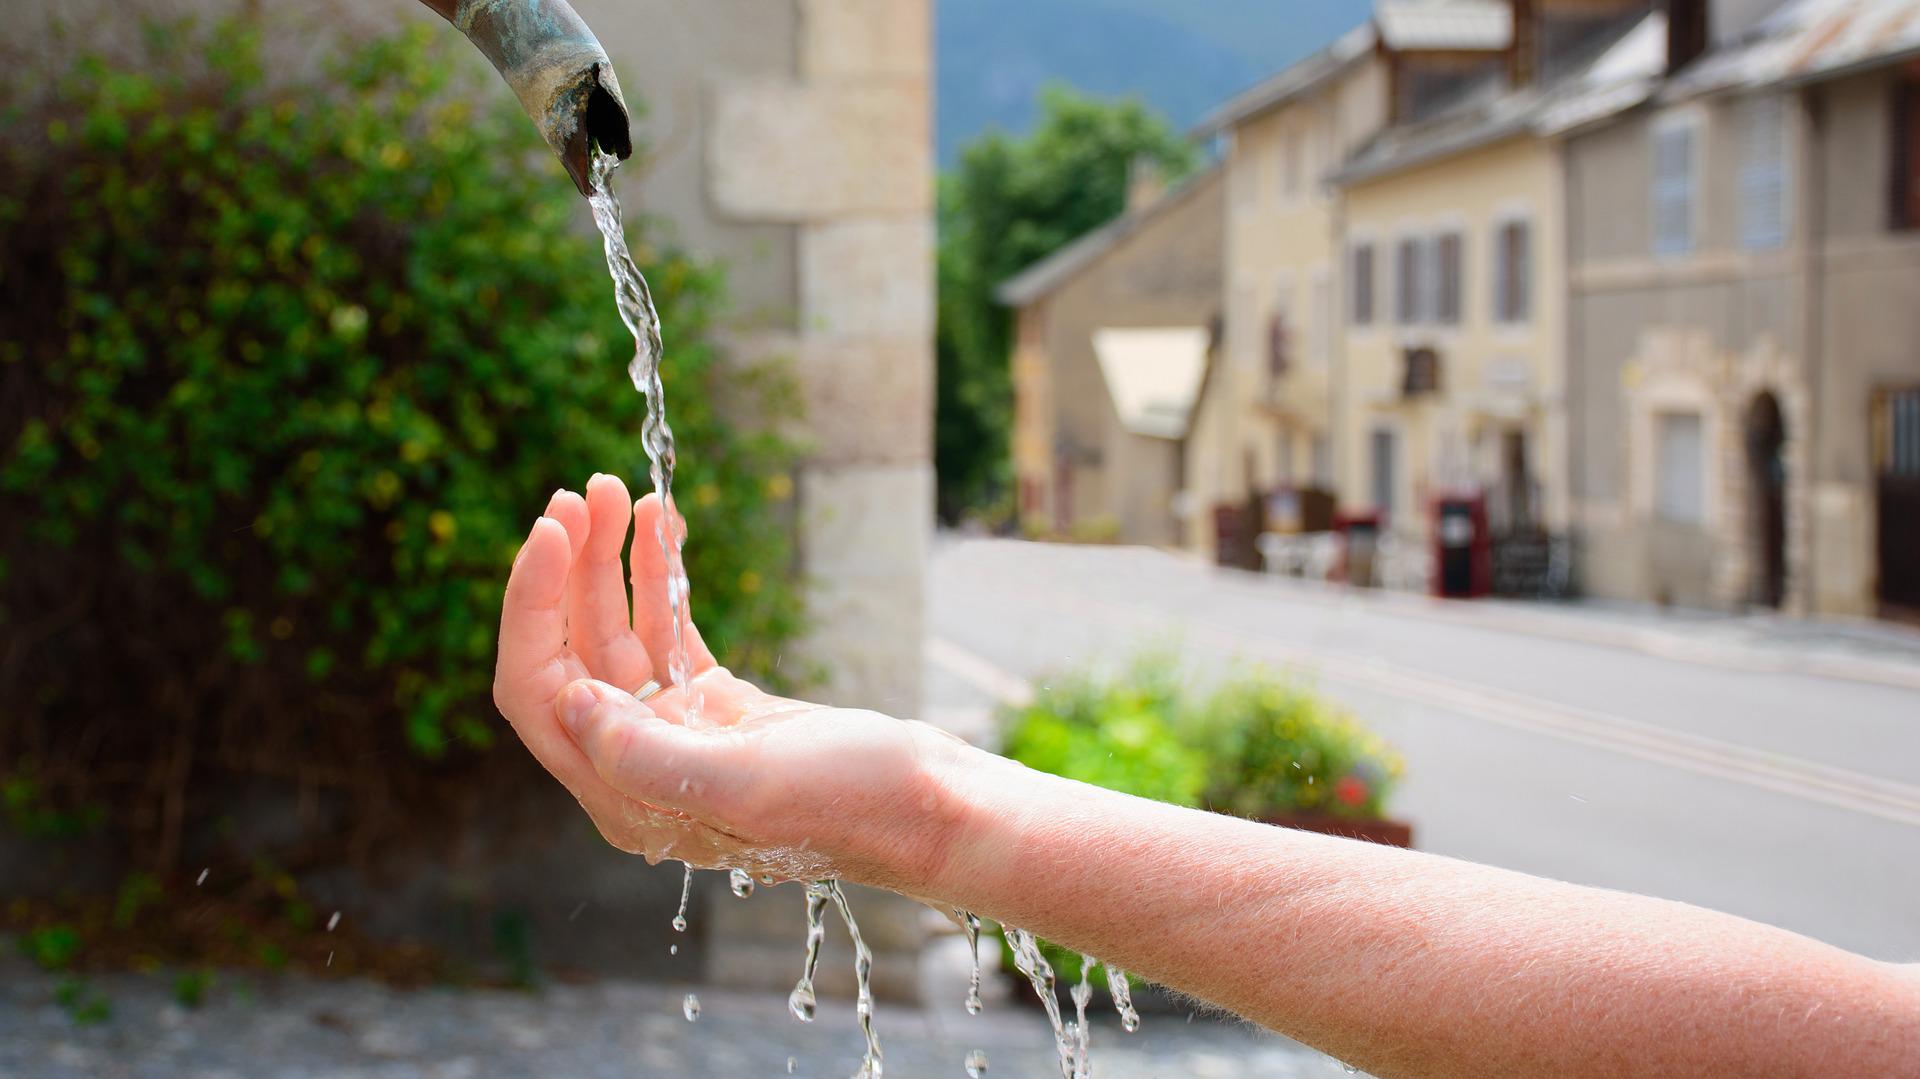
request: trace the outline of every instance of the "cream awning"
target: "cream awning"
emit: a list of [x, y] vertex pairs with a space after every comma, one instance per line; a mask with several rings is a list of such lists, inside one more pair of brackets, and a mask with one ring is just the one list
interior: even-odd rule
[[1209, 333], [1203, 326], [1135, 329], [1100, 329], [1093, 333], [1093, 342], [1102, 373], [1122, 425], [1132, 434], [1176, 440], [1184, 438], [1205, 374]]

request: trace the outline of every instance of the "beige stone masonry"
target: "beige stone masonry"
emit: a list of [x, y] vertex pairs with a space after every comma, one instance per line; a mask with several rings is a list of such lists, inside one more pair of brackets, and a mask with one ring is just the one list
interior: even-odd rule
[[933, 271], [934, 239], [932, 224], [924, 210], [906, 214], [846, 218], [808, 226], [802, 232], [799, 249], [801, 329], [806, 335], [830, 337], [862, 336], [925, 339], [934, 317]]
[[924, 3], [895, 0], [802, 0], [800, 7], [805, 45], [801, 64], [803, 76], [812, 81], [847, 78], [924, 78], [929, 74], [930, 8]]
[[854, 214], [926, 212], [931, 196], [930, 116], [925, 79], [851, 85], [812, 85], [770, 80], [716, 88], [711, 127], [706, 149], [712, 199], [723, 213], [741, 220], [809, 221]]

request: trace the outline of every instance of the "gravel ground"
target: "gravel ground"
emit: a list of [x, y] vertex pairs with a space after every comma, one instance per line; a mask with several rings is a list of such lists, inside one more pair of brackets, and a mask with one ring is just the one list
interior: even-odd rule
[[[549, 988], [539, 992], [429, 990], [399, 992], [371, 982], [220, 974], [200, 1007], [188, 1009], [173, 1001], [171, 974], [97, 976], [87, 983], [111, 1002], [110, 1019], [78, 1026], [55, 997], [59, 979], [12, 959], [0, 961], [0, 1077], [239, 1076], [782, 1076], [828, 1076], [849, 1076], [859, 1065], [861, 1042], [850, 1001], [822, 1000], [818, 1020], [807, 1026], [790, 1019], [780, 997], [702, 989], [697, 1022], [682, 1015], [686, 986], [615, 982]], [[1110, 1017], [1094, 1022], [1094, 1074], [1103, 1077], [1336, 1077], [1346, 1074], [1338, 1064], [1299, 1045], [1237, 1024], [1148, 1014], [1139, 1033], [1126, 1035]], [[918, 1009], [882, 1002], [875, 1013], [888, 1076], [961, 1076], [968, 1051], [984, 1050], [993, 1076], [1054, 1076], [1051, 1038], [1038, 1012], [997, 1001], [976, 1018], [956, 1006]]]

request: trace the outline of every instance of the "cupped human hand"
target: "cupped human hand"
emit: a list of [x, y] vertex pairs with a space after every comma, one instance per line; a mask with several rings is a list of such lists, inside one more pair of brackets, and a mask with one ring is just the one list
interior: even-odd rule
[[[506, 589], [494, 690], [496, 703], [530, 751], [577, 798], [610, 844], [654, 861], [671, 858], [706, 868], [736, 867], [789, 879], [832, 876], [903, 889], [930, 878], [952, 823], [937, 764], [961, 745], [933, 728], [866, 711], [834, 708], [770, 695], [718, 665], [687, 613], [682, 623], [697, 710], [690, 717], [688, 687], [667, 684], [674, 625], [669, 603], [669, 568], [657, 536], [664, 509], [654, 494], [634, 504], [618, 477], [595, 475], [581, 494], [557, 491], [516, 558]], [[643, 702], [632, 695], [652, 681], [667, 685]], [[632, 595], [628, 594], [622, 548], [631, 562]], [[675, 514], [670, 523], [684, 536], [684, 524]]]

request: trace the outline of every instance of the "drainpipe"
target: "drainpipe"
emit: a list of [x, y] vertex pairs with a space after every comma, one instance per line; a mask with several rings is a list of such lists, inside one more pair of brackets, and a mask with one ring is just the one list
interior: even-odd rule
[[[1825, 258], [1826, 224], [1824, 206], [1827, 180], [1823, 150], [1826, 133], [1826, 114], [1816, 86], [1799, 90], [1805, 124], [1802, 145], [1802, 198], [1805, 209], [1802, 218], [1803, 335], [1802, 360], [1808, 407], [1803, 423], [1806, 448], [1802, 456], [1807, 465], [1797, 485], [1801, 514], [1800, 588], [1805, 615], [1817, 613], [1817, 571], [1813, 487], [1818, 470], [1820, 421], [1826, 366], [1822, 361], [1825, 323]], [[1789, 582], [1792, 583], [1793, 559], [1788, 557]], [[1788, 506], [1790, 512], [1794, 499], [1790, 487]], [[1792, 555], [1790, 526], [1788, 555]]]

